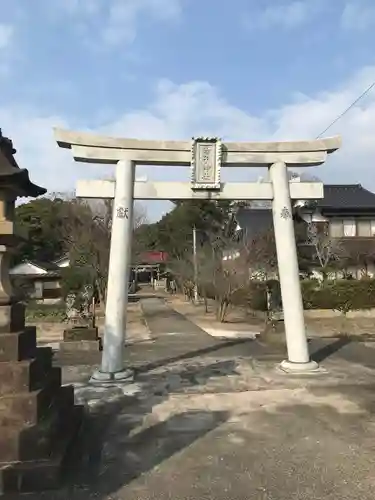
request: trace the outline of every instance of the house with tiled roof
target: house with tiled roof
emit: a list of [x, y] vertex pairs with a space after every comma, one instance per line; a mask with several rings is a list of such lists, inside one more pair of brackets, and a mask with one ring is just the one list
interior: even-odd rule
[[308, 222], [327, 222], [329, 227], [329, 235], [333, 238], [371, 238], [375, 236], [375, 193], [366, 189], [360, 184], [347, 185], [342, 184], [324, 186], [324, 198], [319, 200], [305, 203], [301, 208], [300, 213], [304, 215], [304, 219]]
[[[294, 202], [294, 217], [296, 225], [306, 224], [306, 228], [311, 226], [323, 228], [332, 243], [339, 242], [342, 249], [346, 256], [346, 272], [359, 279], [363, 274], [375, 275], [375, 194], [359, 184], [326, 184], [324, 188], [324, 198], [317, 200], [306, 201], [300, 200]], [[234, 215], [238, 229], [247, 240], [255, 239], [266, 232], [273, 231], [272, 211], [268, 208], [261, 208], [239, 207]], [[304, 245], [308, 245], [307, 238]]]
[[28, 290], [28, 295], [32, 298], [40, 300], [58, 300], [61, 296], [61, 267], [60, 262], [44, 262], [27, 260], [20, 263], [11, 268], [9, 273], [13, 282], [16, 286], [21, 287]]

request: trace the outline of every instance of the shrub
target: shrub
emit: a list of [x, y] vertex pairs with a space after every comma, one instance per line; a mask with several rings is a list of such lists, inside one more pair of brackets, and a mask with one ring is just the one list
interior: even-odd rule
[[262, 311], [267, 311], [267, 282], [261, 281], [251, 281], [249, 285], [246, 305], [249, 309], [253, 310]]
[[232, 297], [232, 304], [235, 306], [239, 306], [246, 307], [253, 310], [267, 311], [267, 305], [266, 282], [260, 281], [252, 280], [247, 287], [243, 287], [235, 292]]
[[[343, 280], [329, 281], [321, 285], [318, 280], [313, 279], [302, 281], [301, 284], [304, 309], [331, 309], [345, 312], [352, 310], [375, 308], [375, 279], [351, 280]], [[266, 295], [267, 284], [271, 286], [276, 284], [272, 282], [256, 281], [254, 280], [250, 282], [248, 287], [237, 291], [233, 297], [233, 305], [241, 306], [245, 306], [253, 310], [263, 311], [267, 311], [267, 293]]]
[[[352, 310], [375, 308], [375, 279], [351, 280], [345, 279], [325, 282], [322, 284], [315, 279], [301, 281], [301, 284], [304, 309], [331, 309], [345, 312]], [[232, 295], [231, 304], [235, 306], [243, 306], [253, 310], [262, 311], [267, 311], [267, 293], [266, 295], [267, 284], [272, 286], [273, 282], [251, 280], [248, 286], [238, 290]], [[215, 293], [213, 285], [207, 292], [207, 298], [215, 298]]]
[[351, 310], [366, 309], [375, 307], [375, 280], [370, 279], [364, 280], [343, 280], [329, 281], [319, 286], [314, 280], [306, 280], [301, 283], [303, 300], [305, 309], [332, 309], [344, 312]]

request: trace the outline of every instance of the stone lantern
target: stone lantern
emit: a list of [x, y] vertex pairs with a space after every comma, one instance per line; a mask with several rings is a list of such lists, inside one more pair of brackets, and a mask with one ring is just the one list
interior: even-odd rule
[[18, 299], [9, 277], [9, 265], [12, 253], [23, 236], [17, 233], [14, 218], [16, 197], [36, 197], [45, 193], [45, 189], [30, 182], [28, 170], [19, 168], [14, 157], [16, 152], [10, 139], [3, 136], [0, 128], [0, 495], [10, 492], [33, 491], [58, 487], [62, 463], [72, 437], [75, 433], [81, 420], [79, 408], [74, 406], [74, 394], [73, 387], [61, 387], [61, 369], [52, 366], [52, 350], [48, 348], [37, 348], [36, 339], [36, 327], [25, 327], [25, 307]]

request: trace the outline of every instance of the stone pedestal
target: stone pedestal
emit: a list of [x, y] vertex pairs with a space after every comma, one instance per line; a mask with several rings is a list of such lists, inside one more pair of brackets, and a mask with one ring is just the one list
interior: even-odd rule
[[86, 351], [102, 351], [102, 341], [98, 334], [98, 327], [79, 326], [75, 326], [64, 330], [63, 337], [63, 342], [60, 343], [60, 351], [75, 351], [79, 350]]
[[[52, 366], [52, 350], [48, 348], [36, 348], [36, 327], [24, 327], [24, 311], [21, 304], [11, 304], [6, 306], [0, 306], [1, 329], [0, 334], [0, 495], [5, 493], [40, 490], [58, 487], [60, 480], [60, 474], [66, 452], [81, 422], [81, 408], [74, 406], [74, 387], [61, 387], [61, 369]], [[6, 318], [11, 318], [6, 329]]]
[[52, 366], [52, 350], [48, 348], [37, 348], [35, 327], [25, 327], [25, 306], [18, 302], [10, 281], [9, 274], [10, 255], [20, 240], [14, 228], [14, 209], [16, 196], [37, 196], [44, 193], [44, 189], [30, 183], [27, 170], [20, 170], [13, 157], [14, 151], [11, 141], [2, 137], [0, 131], [0, 496], [12, 492], [16, 493], [54, 488], [58, 486], [65, 457], [82, 419], [82, 408], [74, 405], [74, 387], [61, 387], [61, 369]]

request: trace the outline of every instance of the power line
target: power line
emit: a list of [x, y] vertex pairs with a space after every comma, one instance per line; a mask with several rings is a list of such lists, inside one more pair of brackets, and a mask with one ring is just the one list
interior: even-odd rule
[[324, 134], [335, 124], [360, 101], [366, 95], [375, 87], [375, 80], [354, 102], [332, 122], [315, 138], [318, 139]]

